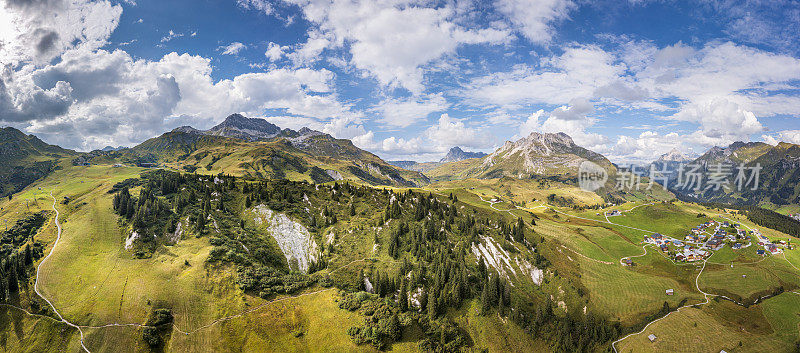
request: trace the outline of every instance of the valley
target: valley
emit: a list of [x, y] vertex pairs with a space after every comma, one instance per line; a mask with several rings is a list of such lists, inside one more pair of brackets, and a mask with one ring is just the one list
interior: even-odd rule
[[[66, 154], [50, 172], [0, 201], [0, 223], [9, 224], [42, 213], [41, 226], [17, 241], [3, 242], [4, 303], [0, 307], [0, 348], [10, 352], [112, 352], [123, 346], [130, 352], [398, 351], [452, 351], [671, 352], [675, 351], [726, 352], [793, 351], [800, 336], [800, 252], [795, 246], [797, 236], [757, 224], [760, 216], [733, 207], [678, 199], [668, 188], [655, 187], [623, 192], [608, 186], [597, 191], [580, 190], [574, 177], [560, 169], [523, 169], [467, 177], [470, 172], [445, 180], [395, 167], [344, 142], [326, 138], [300, 146], [283, 136], [247, 138], [192, 132], [183, 128], [129, 149]], [[493, 169], [538, 158], [536, 154], [563, 151], [575, 159], [601, 160], [561, 137], [545, 142], [548, 149], [516, 146], [521, 153], [493, 163]], [[435, 168], [467, 169], [505, 153], [443, 163]], [[684, 244], [707, 254], [690, 260], [683, 256]], [[707, 245], [724, 229], [722, 246]], [[315, 179], [314, 167], [330, 178]], [[606, 164], [613, 176], [617, 173], [613, 164]], [[510, 175], [526, 170], [531, 176]], [[571, 148], [553, 146], [559, 140]], [[540, 144], [547, 136], [530, 139]], [[781, 251], [767, 251], [774, 243]], [[26, 245], [32, 255], [25, 261]]]

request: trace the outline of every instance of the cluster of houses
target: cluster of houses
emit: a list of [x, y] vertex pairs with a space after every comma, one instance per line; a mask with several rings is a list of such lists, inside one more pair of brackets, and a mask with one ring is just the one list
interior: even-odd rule
[[790, 217], [798, 221], [800, 221], [800, 213], [796, 213], [794, 214], [789, 214], [789, 218]]
[[781, 239], [777, 244], [773, 242], [763, 235], [757, 230], [753, 230], [754, 234], [758, 240], [758, 244], [763, 247], [763, 251], [762, 249], [757, 250], [757, 254], [764, 255], [768, 252], [774, 255], [779, 254], [783, 251], [782, 248], [791, 247], [789, 243]]
[[[645, 242], [654, 244], [659, 247], [662, 252], [669, 254], [671, 254], [675, 261], [681, 261], [692, 262], [701, 260], [710, 255], [709, 251], [701, 246], [698, 239], [691, 238], [691, 240], [683, 241], [665, 236], [659, 233], [655, 233], [649, 236], [645, 236], [644, 240]], [[672, 252], [670, 247], [675, 250]]]
[[[691, 229], [691, 233], [684, 237], [683, 241], [657, 233], [644, 237], [644, 241], [658, 246], [663, 253], [668, 254], [676, 261], [683, 262], [691, 262], [703, 260], [711, 255], [711, 251], [717, 251], [721, 249], [727, 244], [734, 250], [739, 250], [750, 246], [754, 237], [763, 249], [757, 249], [757, 254], [761, 255], [781, 253], [783, 248], [792, 248], [792, 244], [782, 240], [774, 244], [757, 230], [746, 231], [739, 224], [726, 221], [708, 221]], [[622, 263], [628, 265], [632, 264]]]
[[613, 210], [606, 212], [605, 215], [610, 217], [613, 216], [621, 216], [621, 211], [617, 210]]

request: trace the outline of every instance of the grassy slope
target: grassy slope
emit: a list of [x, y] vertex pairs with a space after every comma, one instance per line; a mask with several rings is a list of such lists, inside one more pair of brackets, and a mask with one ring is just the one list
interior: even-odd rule
[[[233, 283], [233, 274], [227, 269], [205, 269], [202, 264], [210, 249], [207, 239], [189, 237], [156, 253], [152, 259], [135, 259], [123, 249], [124, 233], [119, 229], [116, 216], [111, 212], [111, 198], [107, 191], [114, 183], [137, 175], [143, 168], [111, 168], [107, 166], [87, 167], [67, 167], [28, 189], [10, 201], [0, 201], [5, 211], [0, 219], [15, 220], [26, 211], [26, 199], [32, 209], [48, 209], [52, 203], [48, 193], [51, 189], [58, 200], [67, 195], [72, 199], [69, 205], [58, 204], [63, 230], [62, 239], [52, 257], [42, 269], [40, 288], [68, 320], [83, 325], [103, 325], [109, 323], [143, 323], [152, 307], [171, 307], [175, 317], [175, 326], [184, 331], [200, 330], [187, 336], [174, 331], [167, 350], [176, 352], [237, 351], [313, 351], [324, 346], [328, 352], [374, 351], [370, 346], [354, 346], [346, 330], [364, 319], [360, 316], [337, 308], [337, 291], [329, 290], [268, 305], [254, 312], [206, 328], [202, 327], [220, 317], [237, 314], [265, 304], [263, 300], [243, 294]], [[45, 319], [37, 320], [22, 316], [19, 335], [8, 339], [8, 351], [25, 351], [33, 340], [40, 345], [32, 351], [50, 350], [68, 344], [71, 350], [78, 349], [77, 331], [60, 332], [64, 326]], [[506, 330], [506, 324], [497, 318], [477, 317], [467, 309], [450, 313], [454, 320], [467, 324], [478, 322], [483, 326], [468, 328], [473, 332], [483, 332], [483, 327], [494, 327], [490, 334], [476, 335], [476, 343], [482, 347], [537, 346], [517, 327], [514, 341], [495, 335]], [[86, 344], [95, 351], [113, 351], [122, 345], [132, 351], [148, 351], [136, 327], [111, 327], [99, 329], [86, 328]], [[331, 259], [331, 269], [349, 265], [353, 258], [369, 257], [390, 262], [382, 247], [378, 253], [372, 253], [372, 244], [348, 236], [347, 229], [353, 226], [344, 221], [329, 231], [337, 232], [342, 245], [340, 258]], [[393, 351], [418, 351], [416, 340], [407, 340], [393, 345]], [[55, 237], [55, 226], [51, 223], [38, 238], [50, 247]], [[379, 232], [383, 243], [388, 239], [388, 228]], [[358, 266], [349, 266], [341, 272], [357, 271]]]
[[[121, 249], [123, 237], [110, 210], [110, 197], [104, 192], [114, 183], [138, 173], [140, 168], [67, 167], [9, 200], [0, 201], [0, 220], [16, 220], [27, 209], [48, 209], [51, 203], [47, 191], [54, 190], [54, 195], [74, 198], [70, 206], [58, 205], [65, 220], [62, 242], [50, 262], [43, 268], [41, 288], [68, 319], [85, 325], [113, 322], [143, 322], [152, 305], [167, 304], [173, 308], [177, 326], [184, 330], [196, 328], [219, 317], [240, 312], [261, 304], [262, 300], [244, 295], [232, 285], [230, 275], [225, 269], [208, 272], [200, 265], [210, 248], [206, 239], [189, 238], [146, 260], [134, 260]], [[623, 268], [617, 263], [620, 257], [641, 254], [641, 232], [552, 214], [540, 208], [533, 211], [542, 218], [534, 229], [549, 241], [564, 269], [574, 267], [581, 276], [575, 279], [588, 289], [589, 309], [631, 323], [658, 309], [666, 299], [672, 306], [685, 297], [696, 303], [701, 297], [693, 288], [693, 279], [697, 272], [692, 266], [677, 267], [651, 249], [647, 256], [636, 258], [637, 267]], [[169, 347], [171, 351], [203, 351], [204, 347], [235, 351], [243, 350], [276, 351], [283, 346], [305, 351], [323, 345], [335, 351], [371, 350], [353, 345], [344, 331], [361, 318], [335, 307], [336, 291], [328, 291], [269, 305], [263, 309], [186, 337], [174, 332]], [[720, 342], [743, 337], [753, 342], [779, 348], [798, 337], [797, 330], [785, 329], [775, 334], [759, 332], [741, 336], [716, 314], [692, 310], [673, 315], [663, 322], [653, 325], [664, 349], [676, 348], [689, 319], [702, 323], [690, 330], [700, 346], [713, 350]], [[497, 317], [478, 317], [471, 306], [450, 314], [457, 322], [464, 323], [478, 347], [504, 351], [511, 345], [536, 349], [543, 347]], [[694, 216], [699, 211], [715, 217], [716, 213], [695, 205], [677, 203], [675, 208], [660, 205], [640, 207], [612, 221], [666, 232], [680, 232], [680, 227], [695, 225], [700, 220]], [[22, 335], [7, 335], [8, 351], [20, 351], [34, 341], [77, 348], [77, 335], [61, 332], [59, 324], [25, 317], [17, 320]], [[332, 230], [337, 233], [343, 250], [340, 258], [331, 260], [331, 269], [347, 265], [354, 259], [369, 257], [389, 262], [384, 248], [373, 254], [373, 244], [348, 235], [347, 229], [353, 225], [343, 222]], [[144, 349], [138, 330], [133, 328], [87, 329], [87, 342], [98, 351], [106, 351], [123, 344], [136, 350]], [[766, 278], [760, 285], [782, 281], [788, 284], [797, 273], [784, 258], [771, 258], [755, 265], [734, 265], [735, 272], [751, 268], [753, 282]], [[769, 322], [797, 322], [798, 307], [789, 293], [759, 304]], [[746, 294], [752, 288], [734, 283], [727, 266], [709, 266], [700, 281], [704, 289], [724, 288]], [[441, 188], [442, 193], [452, 191], [463, 201], [493, 212], [476, 194], [497, 197], [506, 185], [499, 187], [489, 181], [477, 181], [475, 190]], [[646, 334], [624, 341], [622, 347], [657, 347], [648, 343], [636, 345]], [[411, 341], [394, 344], [393, 351], [414, 351], [417, 345]], [[37, 237], [51, 245], [55, 228], [51, 225]], [[565, 293], [562, 298], [574, 307], [581, 304], [575, 293]], [[788, 260], [800, 265], [800, 253], [796, 250], [785, 254]], [[561, 283], [555, 278], [545, 287], [556, 295]], [[731, 254], [722, 254], [713, 260], [721, 262], [731, 261]], [[668, 298], [664, 295], [665, 288], [675, 288], [677, 295]], [[741, 263], [751, 260], [751, 254], [732, 258]], [[525, 196], [552, 191], [532, 188]], [[766, 229], [766, 234], [777, 239], [786, 236]], [[389, 234], [385, 230], [378, 233], [382, 243]], [[511, 204], [496, 204], [496, 208], [511, 209]], [[526, 212], [512, 211], [516, 215], [529, 217]], [[357, 271], [359, 262], [347, 267]], [[654, 221], [659, 214], [669, 214]]]

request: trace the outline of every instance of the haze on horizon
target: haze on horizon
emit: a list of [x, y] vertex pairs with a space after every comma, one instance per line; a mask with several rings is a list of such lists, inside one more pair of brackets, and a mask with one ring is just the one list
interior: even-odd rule
[[308, 127], [345, 139], [386, 159], [437, 161], [454, 145], [470, 151], [491, 152], [506, 140], [514, 140], [534, 132], [566, 132], [581, 146], [603, 154], [615, 163], [648, 162], [675, 148], [691, 156], [735, 141], [800, 142], [800, 45], [800, 3], [789, 1], [705, 1], [691, 5], [678, 1], [549, 0], [532, 3], [519, 0], [434, 2], [394, 0], [362, 2], [339, 0], [321, 2], [297, 0], [169, 1], [1, 0], [0, 15], [0, 124], [35, 134], [47, 142], [79, 150], [134, 145], [183, 124], [206, 130], [234, 112], [265, 119], [284, 128]]

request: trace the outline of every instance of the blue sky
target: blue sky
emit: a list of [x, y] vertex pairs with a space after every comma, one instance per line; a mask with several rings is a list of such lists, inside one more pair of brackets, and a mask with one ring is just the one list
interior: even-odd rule
[[437, 160], [452, 146], [490, 152], [506, 140], [514, 140], [535, 132], [566, 132], [580, 145], [602, 153], [617, 163], [649, 161], [675, 148], [690, 155], [740, 140], [800, 143], [800, 45], [800, 4], [787, 1], [601, 1], [555, 0], [439, 1], [282, 0], [174, 1], [3, 0], [0, 4], [0, 121], [63, 146], [83, 150], [120, 145], [131, 146], [183, 124], [207, 129], [236, 111], [294, 129], [306, 126], [346, 139], [387, 159]]

